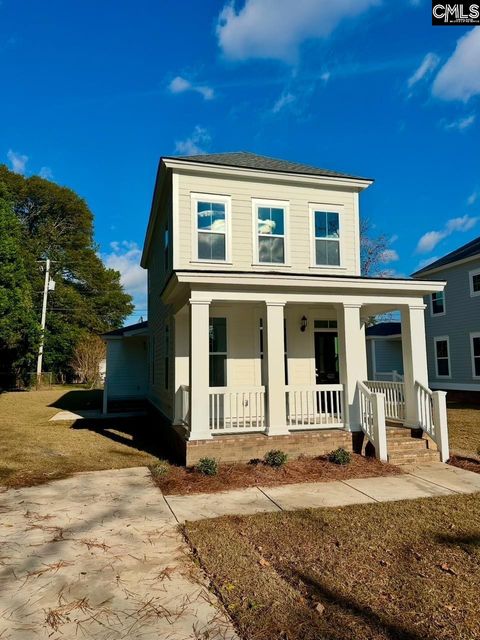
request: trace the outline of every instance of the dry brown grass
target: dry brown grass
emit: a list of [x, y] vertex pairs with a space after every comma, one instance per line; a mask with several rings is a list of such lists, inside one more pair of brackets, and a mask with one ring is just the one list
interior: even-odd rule
[[448, 409], [449, 442], [451, 451], [469, 452], [476, 454], [480, 446], [480, 405], [462, 406], [451, 405]]
[[471, 640], [480, 637], [480, 603], [478, 597], [480, 586], [480, 499], [478, 494], [314, 510], [265, 514], [246, 517], [231, 517], [187, 523], [185, 530], [187, 537], [211, 579], [212, 585], [232, 617], [243, 640], [439, 640]]
[[165, 495], [197, 493], [208, 493], [255, 486], [270, 486], [303, 482], [323, 482], [396, 474], [402, 473], [398, 467], [380, 462], [374, 458], [367, 458], [352, 453], [352, 462], [347, 465], [339, 465], [329, 462], [327, 457], [310, 458], [304, 457], [289, 461], [282, 468], [273, 468], [260, 462], [247, 464], [220, 464], [218, 474], [214, 476], [207, 476], [191, 468], [176, 466], [170, 466], [168, 472], [158, 476], [152, 473], [153, 479]]
[[0, 485], [11, 487], [27, 486], [65, 477], [74, 472], [147, 465], [155, 463], [163, 454], [158, 448], [158, 430], [145, 419], [128, 419], [103, 421], [79, 420], [75, 422], [49, 422], [49, 418], [62, 409], [92, 409], [100, 406], [101, 392], [95, 391], [75, 390], [60, 387], [48, 390], [0, 394]]

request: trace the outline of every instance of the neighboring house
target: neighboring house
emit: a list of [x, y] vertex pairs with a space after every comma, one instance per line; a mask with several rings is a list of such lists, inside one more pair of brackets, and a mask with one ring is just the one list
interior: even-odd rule
[[426, 306], [425, 314], [430, 388], [461, 391], [480, 391], [480, 237], [477, 238], [413, 274], [413, 278], [446, 281], [446, 286], [444, 292], [433, 292], [425, 298]]
[[[176, 432], [189, 465], [205, 455], [228, 460], [247, 460], [260, 457], [272, 447], [294, 454], [319, 455], [342, 445], [348, 449], [362, 432], [373, 443], [378, 457], [387, 459], [386, 418], [399, 418], [411, 427], [420, 426], [439, 442], [444, 460], [448, 456], [443, 395], [428, 391], [423, 297], [443, 291], [444, 283], [418, 280], [362, 277], [360, 267], [359, 195], [373, 180], [243, 152], [164, 158], [160, 161], [141, 264], [148, 270], [148, 358], [143, 365], [148, 374], [146, 398], [175, 429], [164, 428], [164, 438]], [[366, 318], [394, 311], [401, 312], [405, 383], [367, 383]], [[117, 370], [123, 382], [138, 382], [126, 355]], [[107, 362], [107, 401], [112, 388], [120, 388]], [[378, 394], [378, 385], [390, 385], [387, 398]], [[119, 342], [131, 341], [129, 328]], [[418, 441], [423, 449], [432, 442]], [[116, 340], [109, 339], [109, 354]]]
[[381, 322], [366, 328], [367, 350], [367, 371], [369, 380], [390, 381], [403, 381], [403, 358], [401, 336], [401, 322]]

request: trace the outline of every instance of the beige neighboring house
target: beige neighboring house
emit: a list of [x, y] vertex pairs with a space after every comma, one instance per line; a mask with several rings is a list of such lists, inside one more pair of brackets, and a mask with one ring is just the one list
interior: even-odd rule
[[[379, 459], [402, 460], [413, 450], [410, 427], [429, 435], [419, 440], [418, 456], [448, 458], [445, 394], [428, 389], [424, 310], [424, 297], [444, 290], [444, 281], [361, 277], [360, 264], [359, 195], [373, 180], [245, 152], [182, 157], [164, 157], [160, 161], [141, 264], [148, 272], [148, 353], [145, 357], [146, 399], [163, 417], [158, 437], [175, 436], [189, 465], [206, 455], [225, 460], [247, 460], [261, 456], [270, 449], [282, 449], [293, 455], [326, 453], [337, 446], [356, 447], [362, 439], [370, 443]], [[368, 381], [365, 322], [368, 317], [394, 311], [401, 312], [404, 382]], [[138, 384], [126, 357], [121, 375], [124, 384]], [[108, 359], [106, 407], [110, 390], [118, 387]], [[403, 432], [388, 430], [387, 423], [408, 427]], [[408, 440], [405, 451], [398, 448], [402, 433]], [[127, 345], [132, 335], [116, 340]]]

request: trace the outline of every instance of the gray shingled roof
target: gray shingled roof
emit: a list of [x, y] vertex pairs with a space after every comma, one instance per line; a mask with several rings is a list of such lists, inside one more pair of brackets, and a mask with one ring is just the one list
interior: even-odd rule
[[382, 322], [366, 328], [366, 336], [379, 336], [383, 337], [397, 335], [401, 334], [401, 322]]
[[255, 154], [250, 152], [239, 151], [241, 152], [232, 152], [184, 156], [178, 156], [170, 157], [170, 159], [180, 160], [189, 162], [204, 163], [219, 165], [263, 170], [286, 173], [292, 173], [364, 180], [372, 180], [370, 179], [312, 166], [300, 163], [288, 161]]
[[130, 325], [102, 334], [103, 336], [108, 337], [122, 336], [126, 333], [134, 331], [142, 330], [148, 328], [148, 321], [141, 322]]
[[448, 254], [414, 273], [413, 277], [427, 273], [433, 269], [448, 265], [455, 262], [476, 256], [480, 256], [480, 236]]

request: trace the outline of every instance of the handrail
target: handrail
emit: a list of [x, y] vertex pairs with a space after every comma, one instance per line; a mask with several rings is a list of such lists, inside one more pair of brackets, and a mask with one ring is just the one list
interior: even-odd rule
[[415, 388], [417, 401], [418, 421], [419, 426], [435, 443], [440, 453], [441, 462], [446, 462], [449, 458], [448, 427], [447, 421], [446, 398], [446, 393], [442, 391], [433, 391], [418, 381], [415, 381]]
[[357, 386], [359, 398], [360, 416], [360, 422], [362, 430], [375, 448], [375, 454], [377, 458], [383, 461], [388, 461], [387, 451], [386, 429], [385, 416], [385, 399], [382, 393], [371, 392], [367, 386], [362, 382], [358, 381]]
[[406, 406], [405, 399], [404, 383], [395, 381], [373, 381], [369, 380], [365, 382], [365, 384], [371, 392], [383, 393], [385, 397], [385, 414], [387, 419], [402, 421], [405, 419], [405, 410]]

